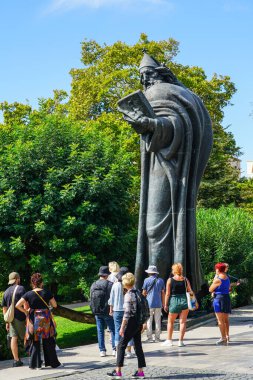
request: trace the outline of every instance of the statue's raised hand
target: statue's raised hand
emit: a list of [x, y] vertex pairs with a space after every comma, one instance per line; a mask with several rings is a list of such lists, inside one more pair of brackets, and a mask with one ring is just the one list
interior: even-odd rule
[[142, 134], [150, 132], [153, 132], [155, 128], [155, 119], [149, 118], [145, 116], [143, 117], [134, 118], [134, 119], [129, 117], [129, 116], [124, 115], [124, 119], [133, 127], [138, 134]]

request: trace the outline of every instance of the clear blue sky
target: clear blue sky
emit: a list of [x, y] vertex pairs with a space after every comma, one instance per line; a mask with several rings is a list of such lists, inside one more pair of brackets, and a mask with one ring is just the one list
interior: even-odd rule
[[0, 4], [0, 45], [1, 49], [0, 64], [0, 101], [23, 102], [27, 99], [32, 106], [37, 106], [37, 98], [52, 96], [53, 89], [64, 89], [69, 91], [71, 79], [69, 72], [71, 68], [83, 67], [80, 61], [81, 43], [85, 38], [110, 44], [118, 40], [131, 44], [136, 43], [141, 32], [148, 34], [149, 39], [160, 40], [172, 37], [180, 42], [180, 52], [175, 60], [179, 63], [202, 67], [210, 79], [213, 73], [230, 76], [238, 91], [232, 100], [233, 106], [226, 107], [223, 126], [229, 126], [243, 152], [242, 161], [242, 171], [246, 172], [246, 160], [253, 160], [253, 116], [249, 116], [253, 108], [253, 0], [248, 0], [6, 0]]

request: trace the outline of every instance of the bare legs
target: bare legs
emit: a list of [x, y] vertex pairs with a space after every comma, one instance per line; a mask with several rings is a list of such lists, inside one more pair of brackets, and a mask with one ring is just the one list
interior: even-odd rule
[[171, 340], [172, 338], [172, 336], [174, 328], [174, 323], [176, 319], [178, 314], [173, 313], [169, 313], [168, 318], [167, 333], [168, 331], [168, 340]]
[[227, 341], [229, 337], [229, 314], [227, 313], [216, 313], [216, 317], [218, 322], [218, 324], [220, 331], [222, 340]]
[[18, 337], [16, 336], [11, 338], [11, 349], [14, 359], [14, 360], [18, 361], [19, 360], [18, 347]]
[[227, 314], [224, 313], [225, 330], [227, 341], [229, 341], [229, 314], [225, 313]]
[[[180, 314], [179, 315], [180, 326], [179, 339], [181, 341], [183, 340], [186, 330], [186, 324], [187, 318], [189, 311], [187, 308], [186, 310], [182, 310]], [[174, 329], [174, 323], [178, 315], [179, 314], [173, 313], [169, 313], [168, 320], [168, 324], [167, 328], [168, 334], [168, 340], [172, 340], [172, 337]]]
[[179, 316], [180, 322], [180, 327], [179, 340], [183, 341], [184, 336], [186, 331], [186, 326], [187, 318], [189, 311], [187, 308], [186, 310], [182, 310], [182, 311]]

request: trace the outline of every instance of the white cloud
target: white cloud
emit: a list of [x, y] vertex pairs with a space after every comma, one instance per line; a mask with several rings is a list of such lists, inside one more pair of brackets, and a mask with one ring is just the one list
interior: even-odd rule
[[48, 11], [52, 12], [59, 11], [69, 11], [77, 8], [84, 7], [95, 8], [110, 7], [112, 6], [120, 8], [137, 8], [143, 7], [143, 9], [152, 7], [161, 6], [172, 9], [174, 4], [169, 0], [52, 0], [50, 5]]

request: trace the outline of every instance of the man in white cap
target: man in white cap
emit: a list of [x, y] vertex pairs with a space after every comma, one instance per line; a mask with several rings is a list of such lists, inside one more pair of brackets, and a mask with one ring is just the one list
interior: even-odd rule
[[[18, 339], [22, 342], [24, 341], [25, 331], [25, 321], [26, 317], [24, 313], [20, 312], [19, 310], [15, 308], [14, 317], [13, 321], [10, 323], [6, 323], [6, 329], [8, 334], [11, 339], [11, 349], [14, 360], [13, 367], [18, 367], [23, 365], [23, 363], [20, 359], [18, 349]], [[4, 314], [6, 313], [12, 302], [12, 298], [15, 291], [14, 306], [19, 301], [26, 292], [24, 287], [20, 285], [20, 276], [17, 272], [13, 272], [9, 274], [9, 278], [8, 287], [4, 294], [2, 303], [3, 313]]]
[[148, 302], [150, 310], [150, 317], [147, 322], [147, 342], [153, 342], [152, 329], [153, 317], [155, 321], [155, 342], [160, 342], [161, 324], [161, 310], [164, 305], [165, 295], [165, 285], [163, 279], [158, 277], [158, 273], [156, 265], [149, 265], [148, 269], [144, 271], [150, 276], [144, 280], [143, 288], [143, 295], [147, 297]]

